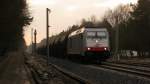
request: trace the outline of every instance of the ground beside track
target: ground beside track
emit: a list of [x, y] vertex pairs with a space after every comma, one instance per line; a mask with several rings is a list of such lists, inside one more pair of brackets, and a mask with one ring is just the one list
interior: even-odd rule
[[26, 63], [31, 67], [32, 67], [37, 74], [37, 76], [40, 76], [36, 79], [38, 79], [38, 83], [41, 84], [84, 84], [86, 83], [81, 83], [77, 80], [72, 79], [71, 77], [63, 73], [56, 68], [52, 65], [48, 65], [47, 67], [47, 60], [46, 60], [41, 57], [37, 55], [34, 55], [26, 54], [26, 61], [27, 59]]
[[12, 52], [8, 54], [6, 55], [8, 55], [7, 58], [6, 58], [0, 62], [0, 84], [31, 84], [31, 81], [28, 76], [27, 73], [24, 68], [24, 58], [21, 52]]
[[118, 72], [116, 71], [102, 68], [93, 66], [89, 64], [85, 65], [87, 64], [82, 64], [74, 62], [68, 61], [69, 60], [59, 59], [51, 57], [50, 60], [50, 62], [58, 66], [63, 68], [76, 74], [79, 75], [84, 78], [87, 79], [94, 84], [150, 84], [150, 80], [140, 77], [135, 76], [130, 74]]
[[109, 62], [121, 64], [136, 65], [139, 66], [145, 66], [150, 67], [150, 58], [146, 57], [148, 58], [133, 57], [135, 58], [123, 58], [125, 59], [122, 58], [118, 60], [112, 58], [107, 61]]
[[48, 68], [46, 63], [46, 61], [37, 56], [29, 54], [22, 52], [12, 52], [6, 55], [8, 55], [8, 56], [0, 62], [0, 84], [82, 84], [77, 81], [67, 76], [60, 72], [55, 68], [49, 65]]
[[[39, 72], [42, 72], [38, 75], [37, 75], [40, 81], [40, 84], [79, 84], [77, 81], [73, 80], [61, 73], [51, 66], [49, 64], [49, 66], [47, 70], [46, 64], [46, 60], [41, 59], [41, 57], [35, 56], [33, 56], [29, 54], [25, 54], [21, 52], [12, 52], [6, 55], [9, 55], [1, 60], [0, 65], [0, 84], [36, 84], [32, 75], [31, 77], [31, 72], [27, 72], [26, 70], [27, 70], [25, 66], [26, 63], [30, 63], [31, 66]], [[93, 66], [89, 64], [83, 64], [77, 63], [62, 59], [50, 58], [50, 60], [49, 62], [58, 66], [68, 71], [72, 72], [80, 76], [85, 79], [89, 80], [91, 84], [150, 84], [150, 80], [144, 79], [146, 78], [139, 77], [124, 73], [122, 73], [115, 71], [101, 68]], [[45, 73], [48, 69], [48, 77], [47, 79]], [[24, 59], [24, 55], [27, 56], [27, 59]], [[146, 58], [145, 60], [147, 60]], [[43, 72], [44, 71], [44, 74]]]

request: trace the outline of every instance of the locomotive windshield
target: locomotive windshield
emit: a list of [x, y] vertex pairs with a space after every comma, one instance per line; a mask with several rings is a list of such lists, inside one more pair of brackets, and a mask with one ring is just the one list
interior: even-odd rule
[[100, 31], [98, 32], [97, 33], [97, 37], [100, 38], [106, 38], [106, 32], [104, 31]]
[[87, 38], [97, 38], [102, 39], [106, 38], [106, 32], [104, 31], [100, 31], [94, 32], [96, 31], [89, 31], [91, 32], [87, 32]]
[[96, 32], [87, 32], [87, 36], [90, 37], [95, 37], [96, 36]]

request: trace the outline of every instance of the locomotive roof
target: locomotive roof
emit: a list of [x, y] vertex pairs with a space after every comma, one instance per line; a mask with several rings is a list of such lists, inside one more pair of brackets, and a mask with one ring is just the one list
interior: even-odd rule
[[76, 35], [77, 35], [84, 32], [85, 31], [107, 31], [107, 29], [105, 28], [86, 28], [84, 27], [82, 28], [72, 32], [68, 37], [70, 37]]
[[85, 28], [80, 28], [82, 29], [79, 29], [75, 31], [74, 31], [67, 37], [70, 37], [84, 32]]
[[86, 31], [107, 31], [107, 29], [105, 28], [85, 28]]

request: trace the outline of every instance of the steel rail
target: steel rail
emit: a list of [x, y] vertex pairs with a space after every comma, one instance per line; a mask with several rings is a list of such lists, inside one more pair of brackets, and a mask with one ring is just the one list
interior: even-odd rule
[[94, 65], [96, 66], [104, 68], [113, 70], [123, 72], [128, 73], [139, 76], [143, 77], [150, 78], [150, 70], [146, 70], [146, 68], [144, 71], [144, 67], [140, 68], [142, 67], [132, 66], [127, 65], [129, 66], [126, 65], [116, 64], [107, 63], [105, 62], [103, 63], [101, 64], [103, 65]]
[[52, 66], [65, 75], [69, 77], [74, 80], [75, 80], [81, 84], [93, 84], [91, 82], [81, 77], [80, 76], [73, 73], [69, 71], [67, 71], [60, 67], [56, 65], [52, 64], [49, 64]]
[[138, 66], [130, 65], [122, 64], [110, 63], [104, 62], [101, 64], [106, 65], [108, 65], [117, 67], [129, 69], [137, 71], [150, 73], [150, 68], [148, 67]]

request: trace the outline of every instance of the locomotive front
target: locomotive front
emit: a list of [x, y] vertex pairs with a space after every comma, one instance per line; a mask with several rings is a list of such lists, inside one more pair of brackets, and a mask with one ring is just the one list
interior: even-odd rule
[[91, 28], [87, 28], [86, 30], [85, 28], [84, 38], [85, 36], [84, 40], [85, 38], [85, 51], [84, 49], [85, 56], [89, 57], [90, 59], [92, 58], [98, 60], [103, 60], [103, 61], [107, 59], [107, 57], [108, 59], [110, 55], [109, 52], [110, 54], [109, 45], [109, 36], [108, 32], [106, 28], [101, 28], [97, 29]]

